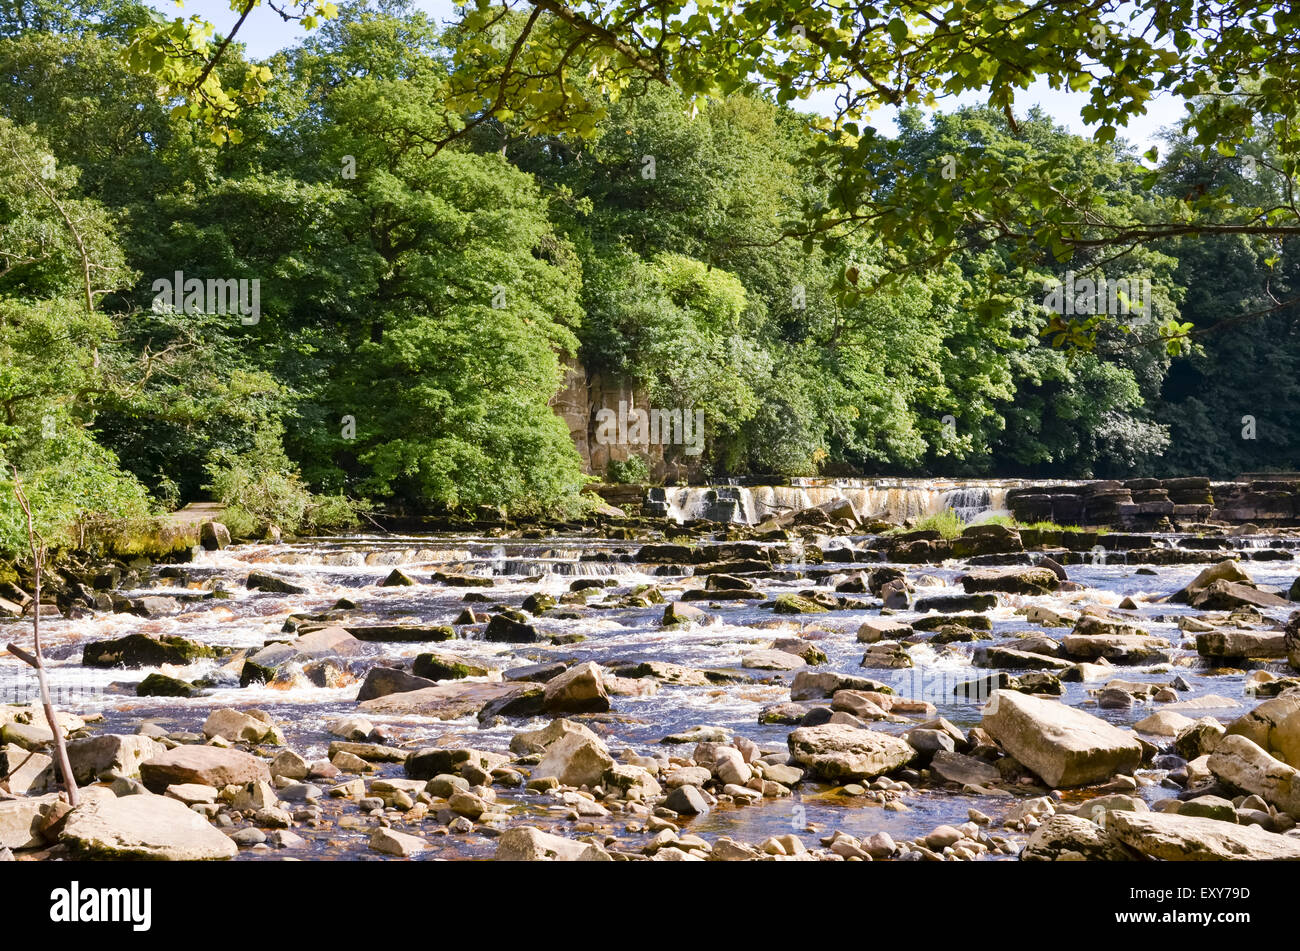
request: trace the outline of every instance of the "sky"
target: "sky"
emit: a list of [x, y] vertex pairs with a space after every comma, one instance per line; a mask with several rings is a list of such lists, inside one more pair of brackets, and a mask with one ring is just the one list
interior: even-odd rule
[[[297, 22], [286, 23], [263, 3], [251, 13], [238, 35], [252, 57], [261, 58], [293, 45], [306, 34]], [[1017, 97], [1016, 110], [1020, 114], [1037, 104], [1060, 124], [1080, 135], [1090, 135], [1093, 129], [1080, 119], [1080, 110], [1087, 100], [1087, 94], [1050, 89], [1045, 82], [1037, 82]], [[1160, 129], [1175, 124], [1185, 113], [1182, 100], [1166, 94], [1149, 104], [1148, 113], [1132, 120], [1121, 136], [1137, 146], [1140, 153], [1158, 144], [1157, 134]], [[179, 9], [172, 0], [148, 0], [152, 6], [168, 15], [188, 16], [198, 14], [216, 25], [218, 33], [228, 29], [236, 20], [228, 0], [189, 0]], [[441, 23], [453, 19], [456, 9], [451, 0], [416, 0], [415, 5]], [[834, 96], [828, 93], [806, 101], [801, 108], [813, 112], [828, 112]], [[981, 101], [978, 94], [969, 94], [951, 102], [943, 111], [948, 111], [963, 105], [976, 105]], [[894, 131], [893, 122], [882, 112], [874, 121], [884, 131]]]

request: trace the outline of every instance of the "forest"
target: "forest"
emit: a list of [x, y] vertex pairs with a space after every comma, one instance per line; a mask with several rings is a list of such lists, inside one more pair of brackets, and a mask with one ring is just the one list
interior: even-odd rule
[[[567, 127], [497, 102], [486, 111], [461, 87], [470, 64], [511, 47], [535, 22], [519, 11], [493, 21], [507, 41], [488, 45], [471, 21], [442, 25], [401, 0], [342, 5], [285, 52], [253, 62], [234, 41], [214, 68], [225, 90], [260, 89], [214, 120], [211, 101], [176, 97], [165, 60], [139, 41], [162, 18], [135, 2], [20, 1], [0, 6], [0, 552], [26, 542], [8, 480], [19, 474], [50, 538], [208, 498], [226, 504], [233, 532], [345, 528], [373, 507], [437, 512], [492, 505], [519, 516], [580, 513], [587, 481], [636, 472], [586, 474], [554, 403], [567, 361], [640, 387], [654, 404], [703, 410], [707, 434], [696, 463], [707, 478], [890, 474], [1065, 478], [1238, 474], [1300, 467], [1300, 362], [1294, 236], [1237, 230], [1168, 229], [1142, 241], [1053, 243], [1051, 195], [1065, 195], [1097, 225], [1194, 209], [1199, 221], [1227, 220], [1233, 209], [1290, 207], [1293, 164], [1273, 160], [1275, 125], [1260, 112], [1238, 146], [1212, 149], [1193, 131], [1171, 128], [1146, 156], [1121, 135], [1076, 136], [1043, 112], [986, 106], [939, 110], [902, 102], [894, 135], [849, 127], [861, 159], [846, 167], [843, 134], [797, 100], [742, 83], [701, 96], [679, 84], [588, 79]], [[1062, 315], [1044, 303], [1066, 278], [1146, 289], [1146, 298], [1109, 320], [1086, 301]], [[1019, 241], [959, 241], [970, 217], [950, 207], [965, 194], [992, 208], [1016, 198]], [[865, 180], [879, 214], [807, 226]], [[924, 229], [901, 211], [922, 197], [936, 212]], [[898, 234], [906, 227], [922, 252], [900, 263]], [[976, 164], [980, 181], [950, 174]]]

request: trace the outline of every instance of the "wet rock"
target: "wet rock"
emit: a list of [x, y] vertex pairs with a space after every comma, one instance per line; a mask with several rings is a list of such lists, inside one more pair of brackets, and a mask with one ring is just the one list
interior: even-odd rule
[[358, 703], [394, 694], [436, 686], [435, 680], [420, 676], [398, 669], [386, 667], [376, 667], [369, 670], [356, 698]]
[[495, 580], [491, 577], [436, 571], [431, 574], [431, 582], [451, 587], [491, 587], [495, 585]]
[[906, 649], [901, 643], [890, 641], [879, 641], [869, 646], [860, 662], [860, 666], [868, 668], [885, 669], [894, 669], [909, 668], [913, 666], [913, 662]]
[[1066, 655], [1077, 660], [1094, 661], [1103, 658], [1113, 664], [1126, 665], [1144, 665], [1168, 662], [1171, 646], [1168, 641], [1157, 637], [1099, 634], [1095, 635], [1068, 635], [1063, 640], [1063, 647]]
[[483, 635], [487, 641], [515, 643], [531, 643], [541, 640], [535, 626], [514, 620], [503, 614], [497, 614], [492, 617]]
[[98, 736], [72, 741], [67, 744], [67, 752], [73, 774], [78, 784], [87, 784], [109, 774], [131, 778], [139, 778], [141, 764], [166, 752], [165, 746], [148, 737], [139, 735], [102, 734]]
[[661, 621], [662, 625], [666, 627], [684, 624], [706, 624], [711, 622], [712, 618], [703, 611], [690, 605], [679, 601], [670, 603], [666, 606]]
[[1225, 560], [1203, 570], [1184, 588], [1169, 596], [1169, 601], [1176, 603], [1188, 603], [1216, 581], [1227, 581], [1237, 583], [1254, 584], [1250, 577], [1236, 560]]
[[788, 742], [792, 760], [815, 775], [829, 781], [872, 779], [905, 765], [914, 759], [916, 753], [903, 739], [879, 732], [828, 723], [824, 726], [798, 728], [789, 735]]
[[1243, 735], [1225, 735], [1208, 759], [1208, 768], [1219, 781], [1230, 787], [1260, 796], [1266, 801], [1294, 818], [1300, 818], [1300, 771], [1271, 756], [1262, 748]]
[[200, 694], [199, 689], [193, 684], [183, 680], [158, 673], [151, 673], [138, 683], [136, 689], [136, 695], [140, 697], [155, 696], [180, 697], [190, 697]]
[[781, 650], [757, 650], [744, 655], [741, 659], [742, 667], [750, 669], [785, 671], [795, 670], [807, 666], [803, 658]]
[[1142, 762], [1143, 750], [1137, 739], [1100, 719], [1055, 701], [1007, 691], [997, 691], [983, 710], [982, 726], [1003, 748], [1052, 787], [1075, 786], [1104, 781], [1119, 772], [1130, 773]]
[[445, 774], [454, 774], [471, 765], [488, 772], [509, 762], [509, 757], [502, 754], [469, 748], [429, 747], [405, 754], [404, 769], [407, 776], [413, 779], [429, 780]]
[[417, 583], [411, 577], [399, 569], [395, 567], [390, 574], [380, 583], [380, 587], [398, 587], [413, 586]]
[[826, 613], [829, 609], [825, 606], [810, 598], [788, 593], [778, 595], [772, 603], [772, 610], [778, 614], [797, 614]]
[[1137, 626], [1120, 619], [1099, 616], [1092, 614], [1083, 614], [1077, 619], [1071, 634], [1078, 637], [1096, 637], [1100, 636], [1115, 637], [1138, 637], [1147, 636], [1147, 631]]
[[359, 641], [368, 642], [420, 643], [448, 641], [456, 638], [455, 629], [449, 625], [426, 625], [404, 624], [386, 625], [369, 624], [365, 625], [349, 625], [346, 629], [348, 633]]
[[196, 783], [221, 788], [228, 785], [241, 785], [255, 781], [269, 781], [270, 773], [265, 763], [260, 759], [242, 751], [211, 746], [182, 745], [140, 764], [140, 776], [147, 788], [156, 793], [164, 792], [168, 786], [175, 784]]
[[1015, 670], [1034, 670], [1065, 671], [1073, 666], [1069, 661], [1056, 657], [996, 645], [976, 646], [972, 656], [972, 666], [983, 668], [999, 668]]
[[1244, 606], [1252, 606], [1262, 608], [1288, 607], [1290, 603], [1287, 599], [1273, 593], [1259, 590], [1247, 584], [1221, 580], [1213, 582], [1200, 592], [1189, 599], [1191, 605], [1202, 610], [1230, 610]]
[[499, 861], [611, 861], [609, 854], [599, 847], [547, 833], [532, 827], [524, 826], [509, 829], [498, 838], [495, 859]]
[[[543, 683], [564, 672], [568, 665], [562, 662], [553, 662], [523, 666], [506, 670], [503, 676], [505, 681]], [[631, 673], [625, 670], [620, 673], [624, 677], [643, 676], [648, 674]]]
[[198, 659], [214, 657], [216, 652], [210, 646], [178, 636], [153, 636], [141, 634], [132, 634], [119, 638], [86, 644], [83, 649], [82, 662], [85, 666], [105, 668], [112, 667], [137, 667], [171, 665], [185, 666]]
[[247, 589], [282, 594], [295, 595], [308, 593], [305, 588], [263, 572], [253, 571], [248, 575], [245, 585]]
[[519, 685], [513, 684], [454, 681], [420, 689], [392, 694], [362, 702], [358, 708], [367, 714], [415, 715], [432, 717], [443, 720], [456, 719], [479, 711], [488, 703], [511, 695], [520, 689]]
[[1166, 813], [1114, 813], [1109, 818], [1106, 831], [1112, 839], [1148, 857], [1168, 861], [1300, 861], [1300, 839], [1213, 819]]
[[893, 692], [892, 688], [881, 682], [862, 677], [842, 674], [831, 671], [811, 671], [801, 670], [795, 676], [791, 684], [791, 700], [796, 701], [830, 698], [838, 691], [847, 689], [878, 692], [888, 694]]
[[914, 629], [909, 625], [883, 617], [881, 618], [870, 618], [861, 624], [857, 633], [857, 641], [864, 643], [875, 643], [882, 640], [902, 641], [912, 634]]
[[89, 858], [185, 861], [224, 859], [232, 858], [238, 852], [235, 843], [207, 823], [203, 818], [175, 799], [151, 795], [138, 795], [119, 798], [95, 798], [70, 810], [59, 837], [76, 855]]
[[545, 691], [543, 686], [530, 683], [507, 684], [509, 688], [491, 699], [480, 709], [477, 716], [480, 723], [489, 724], [499, 717], [522, 718], [540, 716], [544, 711]]
[[772, 724], [795, 725], [801, 723], [807, 712], [806, 708], [796, 702], [770, 704], [759, 711], [758, 722], [764, 724]]
[[924, 613], [931, 611], [942, 613], [981, 612], [991, 610], [997, 606], [997, 596], [990, 594], [965, 594], [957, 595], [936, 596], [918, 599], [914, 607], [917, 612]]
[[783, 651], [794, 655], [802, 659], [808, 665], [817, 665], [827, 663], [829, 659], [823, 650], [810, 641], [802, 637], [777, 638], [771, 646], [772, 650]]

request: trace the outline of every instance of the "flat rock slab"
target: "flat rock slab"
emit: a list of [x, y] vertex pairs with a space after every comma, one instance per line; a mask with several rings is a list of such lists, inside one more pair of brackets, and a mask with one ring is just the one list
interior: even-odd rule
[[519, 827], [507, 830], [498, 839], [495, 857], [496, 861], [611, 861], [609, 854], [596, 846], [544, 832], [532, 827]]
[[1268, 832], [1256, 826], [1246, 826], [1214, 819], [1154, 812], [1136, 813], [1115, 811], [1107, 814], [1107, 831], [1112, 839], [1152, 858], [1169, 861], [1300, 861], [1300, 839]]
[[782, 650], [757, 650], [743, 656], [741, 662], [742, 667], [750, 669], [785, 671], [795, 670], [807, 666], [806, 661], [801, 657]]
[[477, 713], [484, 705], [517, 690], [520, 685], [512, 683], [456, 682], [439, 683], [432, 687], [392, 694], [359, 703], [359, 709], [369, 714], [416, 715], [446, 720], [455, 719]]
[[238, 848], [232, 840], [214, 828], [202, 817], [176, 799], [144, 794], [110, 799], [97, 799], [80, 805], [70, 812], [59, 838], [77, 854], [89, 858], [182, 861], [229, 859], [237, 854]]
[[840, 724], [827, 724], [822, 726], [797, 728], [788, 736], [788, 744], [792, 760], [818, 777], [830, 781], [842, 781], [871, 779], [892, 771], [911, 761], [916, 754], [907, 742], [896, 736]]
[[43, 843], [39, 830], [43, 824], [43, 811], [59, 799], [58, 793], [38, 797], [0, 801], [0, 849], [26, 849], [40, 847]]
[[1131, 665], [1164, 663], [1169, 661], [1170, 642], [1160, 638], [1141, 635], [1075, 635], [1067, 635], [1063, 641], [1064, 652], [1071, 658], [1086, 661], [1093, 661], [1103, 658], [1115, 664]]
[[1217, 629], [1213, 631], [1198, 633], [1196, 637], [1197, 653], [1202, 656], [1216, 658], [1282, 658], [1286, 656], [1285, 633]]
[[1143, 747], [1135, 737], [1098, 718], [1056, 701], [999, 689], [984, 708], [982, 726], [1002, 747], [1052, 787], [1076, 786], [1105, 781], [1118, 772], [1130, 772], [1139, 766]]
[[240, 750], [201, 745], [181, 745], [139, 765], [141, 780], [152, 792], [163, 793], [170, 785], [185, 784], [200, 784], [221, 788], [227, 785], [241, 785], [251, 782], [269, 782], [271, 778], [267, 764], [262, 760]]

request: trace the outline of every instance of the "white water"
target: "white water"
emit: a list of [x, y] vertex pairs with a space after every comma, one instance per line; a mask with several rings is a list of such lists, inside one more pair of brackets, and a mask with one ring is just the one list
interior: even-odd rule
[[[888, 479], [846, 479], [842, 480], [794, 479], [789, 486], [713, 486], [664, 488], [669, 516], [680, 522], [702, 517], [756, 524], [770, 517], [843, 499], [851, 502], [861, 518], [876, 517], [898, 522], [919, 519], [950, 509], [967, 523], [1008, 512], [1005, 506], [1007, 490], [1026, 484], [1022, 481], [1000, 480]], [[732, 500], [735, 504], [729, 511], [727, 503]]]

